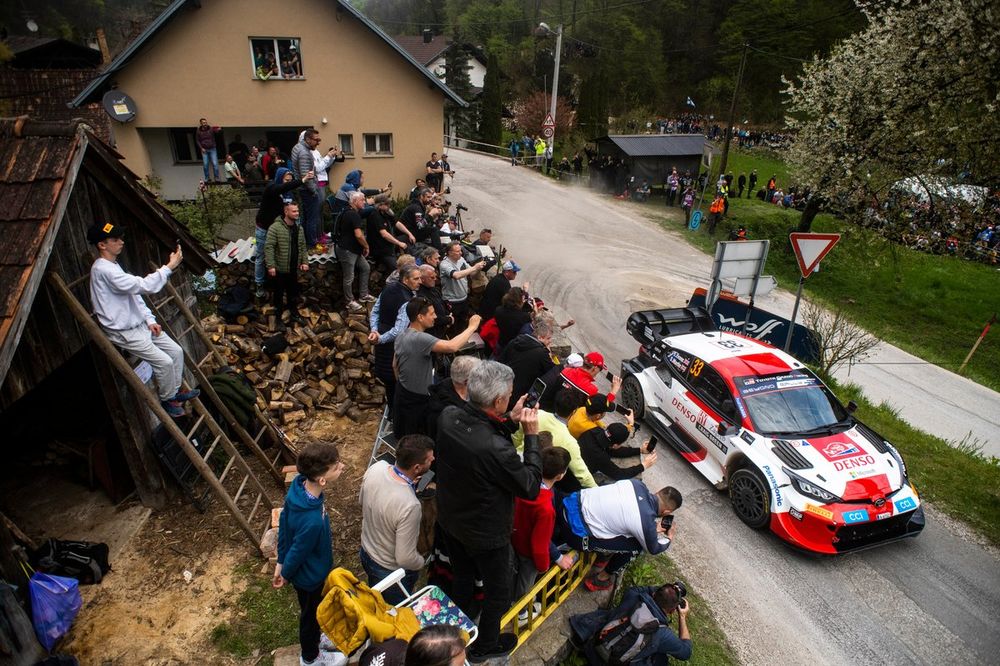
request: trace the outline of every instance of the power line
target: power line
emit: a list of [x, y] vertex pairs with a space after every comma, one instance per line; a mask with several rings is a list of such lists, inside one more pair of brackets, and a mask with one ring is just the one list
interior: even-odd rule
[[[600, 13], [635, 6], [648, 4], [654, 0], [633, 0], [602, 8], [576, 11], [573, 16], [583, 16], [596, 13]], [[425, 22], [394, 20], [389, 19], [381, 20], [376, 23], [427, 28], [434, 27], [450, 27], [453, 22]], [[511, 26], [526, 23], [533, 24], [535, 19], [525, 18], [506, 21], [486, 21], [463, 24], [470, 27], [493, 26]], [[555, 19], [551, 14], [547, 18]]]

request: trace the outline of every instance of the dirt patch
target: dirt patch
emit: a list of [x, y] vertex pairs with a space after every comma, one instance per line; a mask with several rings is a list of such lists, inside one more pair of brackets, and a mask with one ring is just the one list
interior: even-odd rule
[[[200, 514], [191, 506], [178, 500], [165, 509], [154, 513], [112, 564], [113, 570], [100, 585], [81, 587], [84, 605], [71, 632], [58, 650], [76, 656], [82, 664], [164, 666], [170, 664], [223, 664], [256, 663], [256, 659], [242, 660], [219, 652], [211, 641], [212, 629], [238, 612], [235, 602], [247, 586], [247, 578], [238, 571], [250, 568], [257, 576], [262, 563], [249, 546], [242, 532], [217, 501], [211, 501], [205, 514]], [[376, 413], [366, 414], [367, 420], [360, 423], [322, 411], [289, 435], [293, 442], [306, 436], [337, 443], [347, 467], [341, 481], [327, 492], [327, 502], [333, 527], [337, 564], [359, 571], [358, 554], [360, 543], [361, 513], [356, 500], [378, 422]], [[281, 505], [281, 491], [275, 487], [273, 498]]]

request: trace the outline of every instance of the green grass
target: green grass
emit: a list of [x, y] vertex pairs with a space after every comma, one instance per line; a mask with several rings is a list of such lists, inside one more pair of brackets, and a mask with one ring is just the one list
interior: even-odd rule
[[727, 163], [726, 172], [734, 175], [732, 197], [738, 192], [738, 178], [741, 173], [747, 174], [748, 180], [751, 170], [756, 169], [758, 176], [757, 189], [764, 188], [772, 175], [776, 176], [779, 187], [785, 188], [790, 184], [790, 171], [788, 166], [780, 160], [765, 154], [751, 153], [731, 150]]
[[940, 439], [915, 428], [903, 421], [893, 409], [885, 404], [875, 405], [865, 398], [860, 387], [853, 384], [838, 385], [828, 381], [831, 388], [845, 404], [852, 399], [860, 405], [856, 416], [892, 443], [902, 454], [910, 479], [923, 499], [932, 502], [935, 507], [975, 528], [995, 545], [1000, 545], [1000, 464], [996, 458], [986, 458], [969, 446], [957, 448]]
[[259, 654], [266, 654], [279, 647], [297, 643], [299, 609], [295, 593], [290, 584], [279, 590], [272, 589], [270, 576], [259, 574], [260, 561], [255, 559], [238, 567], [236, 574], [247, 578], [248, 587], [230, 604], [234, 614], [229, 621], [216, 625], [211, 632], [211, 640], [219, 650], [239, 658], [247, 658]]
[[[813, 231], [843, 233], [842, 239], [822, 263], [821, 270], [805, 281], [805, 294], [831, 308], [843, 310], [847, 316], [880, 338], [928, 362], [956, 372], [990, 317], [1000, 309], [1000, 274], [995, 267], [958, 258], [927, 254], [896, 245], [871, 232], [823, 213], [814, 220]], [[696, 232], [685, 233], [691, 243], [712, 254], [717, 240], [727, 240], [729, 231], [741, 224], [748, 230], [749, 238], [772, 240], [765, 272], [774, 275], [784, 289], [795, 290], [800, 275], [787, 236], [797, 226], [801, 213], [746, 198], [731, 200], [729, 214], [720, 224], [714, 237], [709, 237], [705, 224]], [[988, 334], [962, 375], [994, 390], [1000, 390], [1000, 328]], [[764, 185], [781, 163], [736, 152], [731, 159], [734, 173], [756, 164]], [[647, 206], [657, 219], [668, 228], [677, 229], [677, 219], [665, 219], [662, 200], [654, 200]], [[703, 208], [705, 216], [710, 195]]]
[[[617, 603], [626, 589], [636, 586], [657, 586], [679, 580], [683, 581], [688, 591], [687, 598], [691, 608], [687, 616], [689, 630], [694, 647], [692, 657], [687, 663], [697, 666], [701, 665], [712, 666], [734, 664], [738, 662], [736, 655], [716, 621], [707, 602], [699, 596], [696, 590], [685, 578], [682, 573], [669, 557], [664, 554], [655, 556], [644, 555], [634, 561], [625, 572], [618, 598], [614, 601]], [[573, 654], [563, 662], [563, 666], [581, 666], [585, 663], [581, 655]], [[672, 630], [677, 631], [676, 616], [672, 616]]]

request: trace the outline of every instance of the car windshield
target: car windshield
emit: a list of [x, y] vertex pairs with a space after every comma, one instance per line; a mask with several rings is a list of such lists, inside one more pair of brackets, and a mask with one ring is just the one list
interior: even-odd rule
[[831, 434], [850, 427], [849, 417], [846, 411], [819, 379], [809, 372], [796, 370], [762, 377], [748, 376], [735, 378], [734, 383], [739, 393], [739, 410], [748, 412], [756, 432], [770, 436], [815, 435], [825, 431]]

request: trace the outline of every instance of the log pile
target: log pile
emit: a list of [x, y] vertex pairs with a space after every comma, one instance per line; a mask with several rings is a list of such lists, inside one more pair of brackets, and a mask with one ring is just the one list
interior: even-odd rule
[[[363, 410], [382, 407], [385, 397], [384, 387], [372, 375], [372, 346], [367, 338], [369, 331], [367, 312], [346, 315], [323, 307], [322, 302], [331, 303], [330, 282], [340, 282], [320, 268], [303, 276], [303, 302], [298, 309], [305, 325], [289, 324], [282, 333], [288, 344], [285, 350], [272, 354], [266, 353], [264, 342], [278, 334], [276, 313], [273, 305], [257, 303], [256, 316], [239, 316], [234, 323], [228, 323], [215, 313], [202, 319], [201, 325], [231, 366], [242, 371], [260, 392], [259, 407], [283, 425], [292, 424], [327, 409], [358, 422], [367, 418]], [[219, 291], [246, 280], [246, 264], [221, 267], [218, 271]]]

